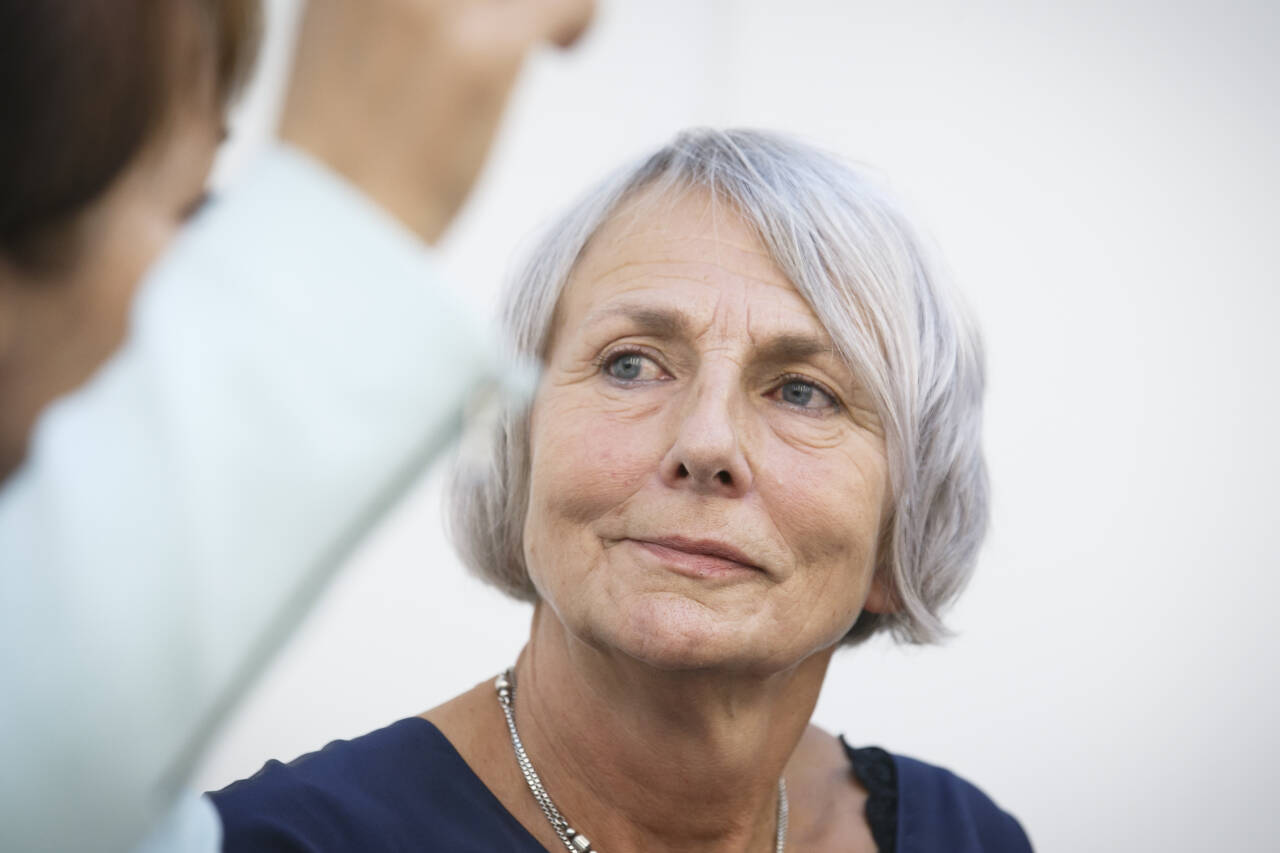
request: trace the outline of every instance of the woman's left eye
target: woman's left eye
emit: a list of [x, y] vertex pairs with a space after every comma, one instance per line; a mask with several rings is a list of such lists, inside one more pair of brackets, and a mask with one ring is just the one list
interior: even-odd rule
[[661, 378], [663, 371], [651, 358], [638, 352], [629, 351], [612, 355], [605, 358], [602, 363], [603, 370], [609, 377], [622, 382], [648, 381]]
[[837, 404], [833, 396], [814, 383], [802, 379], [794, 378], [787, 380], [780, 385], [775, 392], [781, 401], [796, 407], [816, 411], [836, 408]]

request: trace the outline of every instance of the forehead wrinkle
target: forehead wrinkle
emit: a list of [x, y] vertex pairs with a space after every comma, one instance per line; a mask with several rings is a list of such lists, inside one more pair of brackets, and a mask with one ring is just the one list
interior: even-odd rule
[[[611, 316], [629, 314], [650, 332], [696, 339], [712, 333], [729, 339], [734, 328], [742, 328], [751, 344], [754, 359], [771, 362], [801, 361], [817, 357], [845, 366], [830, 339], [829, 334], [755, 232], [732, 210], [720, 210], [712, 198], [695, 211], [684, 205], [695, 201], [686, 196], [678, 207], [665, 209], [657, 216], [649, 203], [635, 203], [605, 226], [612, 233], [596, 243], [595, 261], [619, 261], [597, 272], [587, 267], [581, 281], [588, 306], [595, 288], [617, 288], [620, 292], [603, 294], [603, 303], [590, 310], [584, 322], [593, 323]], [[653, 282], [661, 292], [660, 282], [685, 282], [694, 287], [716, 287], [714, 306], [703, 323], [696, 305], [668, 298], [669, 307], [654, 313], [653, 304], [633, 295], [621, 306], [609, 305]], [[732, 285], [751, 282], [787, 295], [764, 303]], [[741, 295], [742, 311], [735, 311], [732, 304]], [[688, 254], [702, 254], [703, 259], [689, 258]], [[654, 314], [667, 313], [662, 323]], [[778, 322], [772, 324], [768, 316], [775, 315]]]
[[[648, 333], [664, 337], [702, 338], [715, 327], [719, 327], [721, 336], [730, 336], [737, 323], [727, 303], [737, 295], [728, 288], [717, 288], [717, 302], [705, 326], [680, 305], [655, 304], [652, 300], [630, 295], [643, 288], [625, 292], [597, 307], [584, 318], [584, 324], [591, 325], [616, 317], [629, 319]], [[799, 311], [790, 306], [774, 303], [780, 324], [787, 323], [782, 317], [789, 314], [803, 317], [805, 328], [793, 327], [775, 331], [759, 329], [756, 319], [761, 309], [756, 300], [745, 298], [743, 327], [760, 360], [772, 362], [799, 361], [818, 356], [832, 357], [839, 360], [838, 354], [827, 333], [809, 310]], [[639, 276], [623, 281], [658, 280], [692, 281], [686, 277], [675, 275]]]
[[654, 187], [645, 188], [619, 206], [601, 226], [596, 237], [613, 251], [637, 237], [675, 243], [705, 241], [762, 259], [776, 270], [778, 265], [756, 227], [743, 215], [735, 203], [713, 188], [685, 186], [656, 192]]
[[[725, 273], [738, 283], [749, 282], [766, 286], [796, 297], [808, 309], [807, 305], [788, 279], [780, 277], [763, 277], [733, 270], [711, 261], [672, 260], [633, 262], [624, 262], [595, 276], [589, 281], [580, 280], [585, 296], [590, 299], [592, 289], [602, 286], [613, 286], [639, 283], [642, 287], [645, 282], [672, 281], [716, 287], [718, 303], [731, 294], [731, 288], [725, 287], [727, 283], [714, 280], [717, 273]], [[663, 265], [678, 266], [694, 268], [685, 273], [672, 271], [660, 272], [636, 269], [633, 274], [624, 276], [620, 273], [631, 268]], [[699, 271], [695, 268], [706, 268]]]
[[[672, 205], [655, 210], [655, 199], [646, 193], [614, 214], [592, 241], [593, 249], [589, 250], [580, 269], [595, 284], [605, 283], [621, 270], [631, 266], [649, 267], [664, 264], [692, 266], [707, 266], [732, 276], [791, 290], [795, 289], [758, 235], [735, 211], [729, 210], [727, 221], [713, 197], [704, 199], [696, 212], [690, 209], [698, 205], [698, 193], [671, 198]], [[596, 273], [591, 267], [601, 262], [607, 263], [614, 260], [621, 261]], [[710, 255], [710, 259], [693, 260], [690, 255]]]
[[[837, 356], [837, 351], [827, 331], [793, 287], [788, 287], [785, 292], [797, 296], [799, 307], [773, 301], [766, 306], [758, 300], [747, 300], [744, 310], [745, 316], [744, 327], [758, 359], [771, 362], [796, 361], [819, 356]], [[756, 322], [756, 314], [773, 316], [773, 323], [766, 319]], [[798, 325], [789, 321], [789, 316], [802, 318]]]
[[693, 225], [669, 221], [680, 217], [643, 217], [636, 215], [625, 224], [616, 217], [602, 227], [601, 232], [593, 241], [600, 251], [616, 254], [624, 254], [639, 251], [660, 253], [664, 244], [674, 249], [688, 244], [709, 243], [714, 247], [716, 262], [724, 264], [723, 250], [730, 249], [739, 254], [750, 256], [753, 262], [763, 261], [774, 273], [778, 272], [777, 262], [755, 232], [744, 223], [738, 222], [724, 234], [721, 228], [721, 217], [713, 217], [710, 223], [699, 222]]

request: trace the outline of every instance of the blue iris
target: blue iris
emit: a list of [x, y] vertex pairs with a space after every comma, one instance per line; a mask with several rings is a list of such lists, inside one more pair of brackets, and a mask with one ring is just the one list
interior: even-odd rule
[[607, 367], [609, 375], [616, 379], [623, 380], [636, 380], [642, 372], [644, 358], [637, 354], [623, 354], [609, 363]]
[[812, 401], [816, 389], [812, 384], [796, 380], [792, 380], [784, 384], [780, 390], [782, 399], [787, 403], [801, 407], [807, 407]]

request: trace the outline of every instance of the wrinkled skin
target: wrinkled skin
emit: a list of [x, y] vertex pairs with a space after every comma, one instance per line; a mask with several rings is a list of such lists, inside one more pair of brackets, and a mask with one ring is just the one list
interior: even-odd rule
[[[595, 236], [561, 297], [545, 376], [533, 408], [530, 510], [525, 525], [526, 564], [541, 596], [570, 634], [607, 654], [620, 654], [662, 669], [712, 669], [768, 676], [838, 644], [864, 607], [881, 611], [887, 600], [874, 575], [877, 542], [887, 511], [888, 478], [884, 435], [868, 400], [810, 308], [735, 212], [694, 192], [676, 200], [641, 197]], [[645, 543], [672, 536], [731, 545], [753, 566], [695, 558]]]

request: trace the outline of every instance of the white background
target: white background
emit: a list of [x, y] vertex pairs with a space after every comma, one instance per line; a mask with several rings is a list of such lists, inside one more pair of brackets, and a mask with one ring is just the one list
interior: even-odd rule
[[[528, 235], [606, 171], [691, 124], [750, 125], [790, 131], [883, 170], [910, 199], [941, 245], [986, 331], [990, 376], [986, 439], [995, 492], [994, 523], [975, 581], [951, 617], [959, 637], [942, 648], [900, 649], [883, 642], [836, 655], [815, 720], [858, 744], [877, 744], [959, 770], [1019, 816], [1039, 850], [1271, 850], [1279, 848], [1280, 670], [1276, 628], [1280, 385], [1274, 336], [1280, 304], [1280, 5], [1266, 2], [864, 3], [845, 0], [605, 0], [590, 39], [571, 56], [538, 55], [520, 86], [488, 172], [442, 249], [452, 279], [486, 309]], [[439, 470], [374, 535], [227, 726], [196, 780], [205, 789], [250, 774], [268, 757], [287, 758], [425, 710], [509, 665], [525, 637], [529, 611], [468, 578], [442, 535]], [[270, 47], [220, 175], [231, 176], [269, 129], [287, 55], [291, 2], [273, 4]]]

